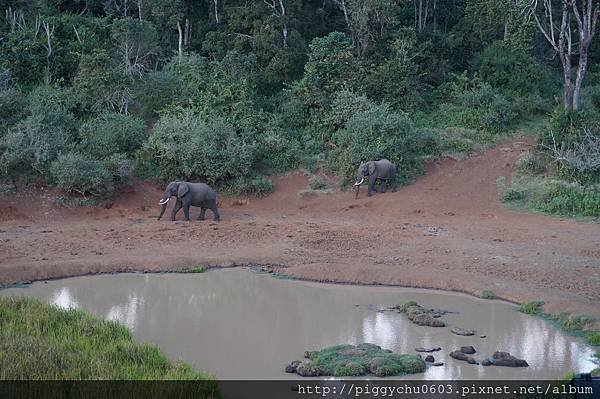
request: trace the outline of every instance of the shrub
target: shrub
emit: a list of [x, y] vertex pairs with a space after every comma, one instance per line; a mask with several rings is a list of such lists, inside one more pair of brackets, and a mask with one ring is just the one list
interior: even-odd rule
[[257, 158], [264, 167], [273, 172], [283, 172], [294, 168], [298, 166], [301, 152], [300, 145], [295, 139], [286, 137], [282, 134], [273, 130], [269, 130], [257, 137]]
[[241, 177], [231, 181], [226, 188], [226, 191], [239, 195], [249, 194], [261, 197], [273, 192], [274, 188], [272, 181], [264, 176], [257, 176], [253, 177]]
[[539, 97], [539, 93], [546, 95], [555, 93], [557, 89], [554, 77], [550, 69], [536, 61], [528, 52], [514, 48], [504, 40], [498, 40], [473, 57], [473, 68], [476, 72], [478, 77], [492, 86], [501, 90], [507, 95], [525, 99], [533, 93]]
[[312, 175], [309, 179], [309, 185], [310, 189], [315, 190], [322, 190], [327, 189], [331, 187], [331, 182], [327, 179], [321, 176], [316, 175]]
[[357, 61], [353, 54], [351, 41], [343, 32], [331, 32], [326, 36], [313, 39], [309, 46], [308, 60], [305, 65], [303, 78], [295, 83], [292, 88], [292, 94], [310, 109], [321, 109], [329, 105], [335, 93], [341, 90], [350, 88], [353, 81], [357, 78], [358, 66]]
[[49, 164], [57, 157], [58, 153], [73, 146], [74, 135], [69, 126], [73, 116], [59, 108], [44, 115], [33, 115], [28, 117], [9, 129], [0, 145], [0, 169], [3, 174], [13, 175], [21, 173], [34, 173], [45, 175]]
[[596, 217], [600, 216], [600, 188], [597, 186], [583, 186], [576, 183], [554, 182], [547, 196], [538, 200], [537, 207], [542, 210], [551, 213], [567, 215], [593, 216]]
[[74, 153], [61, 154], [51, 165], [50, 171], [53, 181], [57, 186], [69, 193], [77, 193], [83, 196], [90, 195], [98, 197], [105, 197], [111, 195], [114, 188], [113, 181], [113, 177], [101, 162], [95, 159], [86, 158], [84, 155]]
[[587, 340], [590, 345], [596, 346], [600, 346], [600, 332], [589, 332], [587, 335]]
[[145, 132], [145, 124], [143, 120], [135, 116], [116, 113], [104, 113], [81, 125], [79, 132], [82, 150], [99, 159], [107, 158], [117, 154], [131, 154], [137, 149], [141, 147], [147, 136]]
[[234, 126], [219, 117], [211, 117], [206, 121], [189, 110], [183, 112], [181, 116], [163, 116], [156, 124], [153, 133], [145, 144], [139, 156], [143, 158], [146, 170], [154, 171], [159, 179], [170, 180], [180, 178], [188, 180], [193, 179], [201, 179], [211, 183], [247, 176], [253, 163], [255, 154], [255, 144], [248, 135], [243, 132], [238, 133]]
[[531, 152], [527, 152], [518, 159], [515, 164], [515, 169], [517, 173], [521, 174], [536, 175], [540, 174], [544, 172], [546, 168], [545, 164], [542, 161], [539, 156]]
[[[377, 104], [358, 96], [359, 109], [352, 113], [342, 109], [343, 112], [338, 112], [341, 121], [345, 119], [344, 112], [350, 115], [344, 125], [334, 133], [333, 140], [334, 149], [330, 152], [328, 162], [331, 169], [339, 173], [342, 178], [350, 179], [359, 163], [368, 160], [374, 160], [386, 158], [397, 165], [399, 183], [406, 182], [419, 172], [421, 167], [420, 159], [422, 144], [422, 138], [419, 131], [415, 130], [410, 119], [407, 115], [394, 112], [385, 104]], [[334, 114], [338, 104], [343, 97], [338, 97], [334, 102]]]
[[153, 118], [158, 116], [160, 111], [170, 104], [182, 99], [181, 92], [181, 82], [177, 75], [171, 71], [166, 70], [154, 71], [146, 75], [142, 84], [137, 98], [141, 105], [144, 116], [148, 118]]
[[532, 301], [521, 304], [519, 311], [526, 314], [534, 315], [538, 315], [542, 313], [542, 307], [545, 303], [542, 301], [535, 300], [533, 301]]
[[11, 88], [0, 90], [0, 136], [2, 134], [1, 130], [7, 127], [15, 124], [26, 116], [27, 112], [27, 104], [28, 104], [26, 96], [22, 94], [18, 89]]
[[434, 117], [438, 125], [445, 127], [455, 126], [486, 131], [494, 134], [498, 134], [509, 128], [515, 120], [516, 115], [513, 111], [509, 101], [501, 94], [488, 84], [484, 83], [475, 87], [467, 89], [459, 89], [455, 88], [451, 95], [451, 102], [442, 104], [436, 111]]
[[486, 299], [495, 299], [496, 297], [497, 296], [493, 293], [494, 292], [488, 289], [486, 289], [482, 291], [481, 298]]

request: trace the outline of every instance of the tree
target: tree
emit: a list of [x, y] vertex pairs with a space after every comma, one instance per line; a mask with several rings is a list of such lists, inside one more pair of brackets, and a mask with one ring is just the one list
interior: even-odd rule
[[[588, 66], [588, 52], [595, 33], [597, 21], [600, 14], [600, 0], [530, 0], [528, 16], [533, 16], [540, 31], [559, 57], [563, 71], [563, 109], [579, 111], [581, 100], [581, 88]], [[573, 72], [572, 59], [575, 55], [574, 50], [576, 46], [578, 60], [575, 78], [573, 83]]]

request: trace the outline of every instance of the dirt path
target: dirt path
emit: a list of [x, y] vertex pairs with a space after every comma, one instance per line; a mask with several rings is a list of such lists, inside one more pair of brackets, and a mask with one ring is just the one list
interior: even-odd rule
[[500, 175], [509, 178], [515, 161], [527, 145], [516, 141], [460, 162], [447, 159], [428, 166], [427, 173], [414, 184], [398, 191], [367, 198], [365, 188], [357, 201], [351, 192], [342, 192], [305, 199], [296, 194], [307, 186], [307, 177], [297, 174], [275, 178], [276, 193], [262, 199], [250, 199], [242, 205], [234, 205], [234, 199], [221, 199], [222, 223], [214, 224], [209, 221], [185, 223], [156, 220], [161, 189], [145, 183], [137, 183], [134, 190], [121, 196], [110, 209], [67, 209], [52, 206], [51, 195], [35, 192], [2, 198], [4, 206], [0, 213], [0, 284], [101, 272], [171, 270], [200, 265], [227, 266], [244, 263], [271, 263], [278, 272], [314, 280], [374, 284], [389, 284], [463, 291], [479, 295], [484, 288], [503, 298], [518, 302], [536, 299], [545, 300], [549, 311], [563, 310], [600, 316], [600, 225], [515, 212], [505, 209], [499, 201], [496, 180]]

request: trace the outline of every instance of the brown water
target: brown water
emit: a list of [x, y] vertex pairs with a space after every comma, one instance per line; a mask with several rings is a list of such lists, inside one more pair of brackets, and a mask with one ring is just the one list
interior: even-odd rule
[[[292, 377], [283, 372], [284, 365], [295, 359], [301, 359], [304, 351], [337, 344], [371, 342], [400, 353], [416, 353], [413, 348], [439, 346], [443, 349], [433, 354], [437, 361], [443, 361], [445, 366], [429, 367], [426, 372], [411, 377], [433, 379], [540, 379], [561, 377], [568, 371], [585, 372], [593, 369], [592, 352], [581, 340], [566, 336], [546, 321], [518, 313], [514, 306], [500, 301], [482, 300], [461, 294], [391, 287], [373, 287], [323, 284], [278, 279], [240, 268], [210, 271], [202, 274], [128, 274], [89, 276], [35, 283], [25, 288], [13, 288], [0, 291], [0, 295], [25, 295], [38, 297], [59, 306], [85, 309], [96, 315], [123, 323], [132, 330], [137, 340], [156, 344], [172, 359], [181, 359], [201, 370], [212, 373], [222, 379], [275, 379]], [[473, 337], [456, 336], [447, 328], [419, 327], [408, 321], [405, 315], [376, 310], [407, 300], [415, 300], [424, 306], [460, 312], [443, 316], [448, 325], [476, 329], [478, 334]], [[475, 358], [480, 360], [498, 350], [506, 351], [529, 362], [530, 367], [518, 369], [472, 365], [448, 357], [448, 353], [462, 345], [473, 345], [477, 351]]]

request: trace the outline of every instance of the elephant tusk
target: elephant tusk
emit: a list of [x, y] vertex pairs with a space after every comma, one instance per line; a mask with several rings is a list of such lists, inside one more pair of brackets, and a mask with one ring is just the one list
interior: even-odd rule
[[169, 198], [165, 200], [161, 199], [159, 202], [159, 205], [163, 205], [167, 203], [170, 199], [171, 198]]
[[364, 178], [362, 178], [360, 182], [355, 183], [355, 186], [359, 186], [360, 185], [364, 182]]

